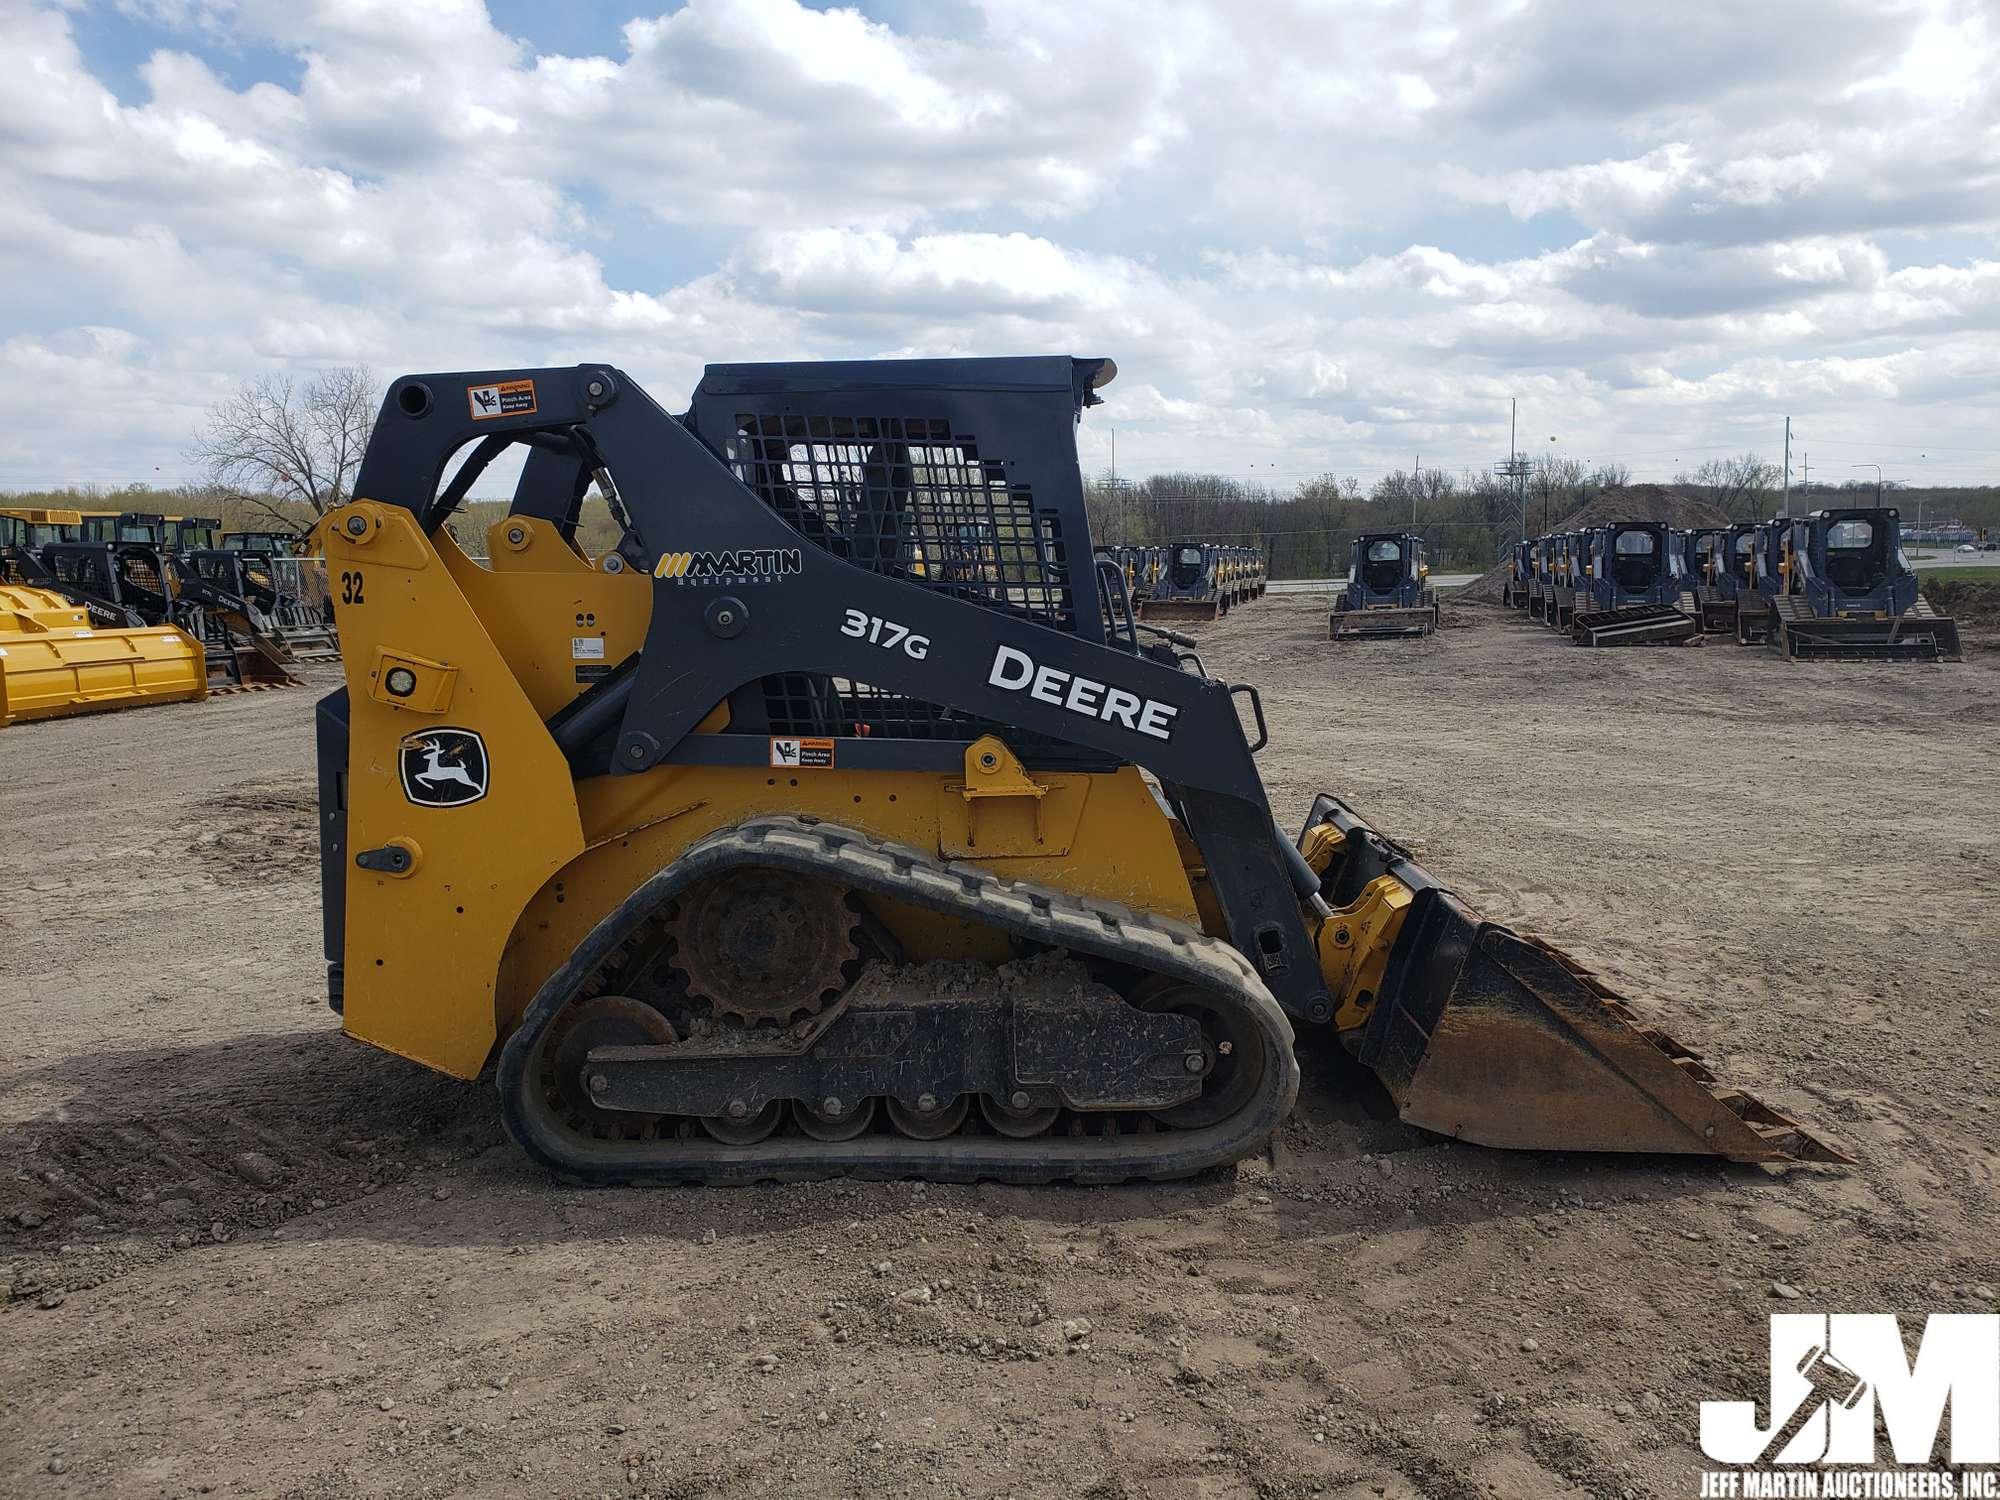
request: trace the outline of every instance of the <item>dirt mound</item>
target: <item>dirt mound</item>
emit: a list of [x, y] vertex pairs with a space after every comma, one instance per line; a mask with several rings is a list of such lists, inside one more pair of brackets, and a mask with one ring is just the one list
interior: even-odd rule
[[[1662, 485], [1643, 484], [1606, 489], [1585, 506], [1547, 529], [1554, 534], [1617, 521], [1634, 520], [1661, 521], [1680, 529], [1727, 525], [1731, 519], [1723, 509], [1705, 501], [1688, 498]], [[1456, 593], [1460, 601], [1500, 603], [1510, 561], [1504, 560]]]
[[1920, 575], [1922, 593], [1939, 613], [1954, 618], [1964, 627], [1969, 627], [1984, 635], [2000, 629], [2000, 581], [1924, 578]]

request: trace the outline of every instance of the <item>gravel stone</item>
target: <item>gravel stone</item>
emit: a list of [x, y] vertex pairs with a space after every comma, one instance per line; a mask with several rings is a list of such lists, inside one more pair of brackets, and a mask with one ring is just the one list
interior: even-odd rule
[[236, 1156], [233, 1164], [237, 1173], [247, 1181], [258, 1186], [271, 1186], [283, 1177], [283, 1170], [277, 1162], [262, 1153], [254, 1152], [243, 1152]]

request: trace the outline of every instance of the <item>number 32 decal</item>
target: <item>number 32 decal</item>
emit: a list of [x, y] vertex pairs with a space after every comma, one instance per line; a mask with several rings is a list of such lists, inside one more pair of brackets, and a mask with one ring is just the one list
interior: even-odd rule
[[925, 660], [931, 643], [927, 636], [912, 633], [906, 626], [848, 608], [844, 612], [843, 635], [867, 640], [887, 650], [900, 649], [912, 659]]
[[341, 572], [341, 603], [359, 606], [365, 602], [363, 595], [363, 574], [359, 569]]

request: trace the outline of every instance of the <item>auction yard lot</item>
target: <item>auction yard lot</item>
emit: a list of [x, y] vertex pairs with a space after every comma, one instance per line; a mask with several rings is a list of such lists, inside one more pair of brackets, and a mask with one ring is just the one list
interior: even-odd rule
[[1317, 790], [1338, 790], [1478, 908], [1565, 947], [1710, 1064], [1859, 1159], [1856, 1168], [1775, 1171], [1678, 1160], [1508, 1156], [1404, 1130], [1333, 1046], [1307, 1043], [1305, 1101], [1268, 1157], [1179, 1186], [1045, 1190], [847, 1182], [734, 1190], [591, 1192], [555, 1186], [503, 1140], [491, 1084], [448, 1081], [342, 1038], [322, 996], [309, 690], [15, 727], [0, 735], [0, 813], [9, 865], [0, 925], [0, 1285], [0, 1494], [505, 1495], [1693, 1496], [1698, 1402], [1764, 1395], [1769, 1311], [1994, 1311], [1996, 954], [2000, 954], [2000, 642], [1973, 636], [1959, 666], [1793, 665], [1730, 645], [1587, 653], [1496, 608], [1452, 607], [1434, 640], [1330, 645], [1323, 596], [1275, 593], [1197, 632], [1211, 672], [1261, 685], [1274, 741], [1260, 758], [1280, 820], [1295, 828]]

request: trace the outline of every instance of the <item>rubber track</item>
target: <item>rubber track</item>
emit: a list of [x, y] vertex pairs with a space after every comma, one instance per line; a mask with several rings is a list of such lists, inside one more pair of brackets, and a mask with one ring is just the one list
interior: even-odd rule
[[[633, 892], [545, 982], [502, 1051], [497, 1071], [505, 1127], [522, 1148], [561, 1177], [588, 1184], [742, 1183], [849, 1175], [1036, 1184], [1065, 1180], [1092, 1183], [1179, 1178], [1252, 1155], [1263, 1147], [1295, 1102], [1299, 1079], [1289, 1022], [1251, 965], [1234, 948], [1183, 923], [1055, 889], [1018, 882], [833, 824], [770, 816], [711, 834]], [[1195, 984], [1217, 1002], [1237, 1004], [1264, 1041], [1264, 1087], [1234, 1117], [1200, 1129], [1079, 1137], [1050, 1134], [1023, 1140], [966, 1134], [929, 1142], [875, 1132], [834, 1144], [779, 1133], [753, 1145], [728, 1145], [704, 1136], [634, 1141], [602, 1140], [574, 1131], [550, 1108], [544, 1095], [540, 1045], [554, 1019], [638, 927], [688, 884], [723, 870], [746, 866], [789, 870], [981, 922], [1054, 948], [1097, 956]]]

